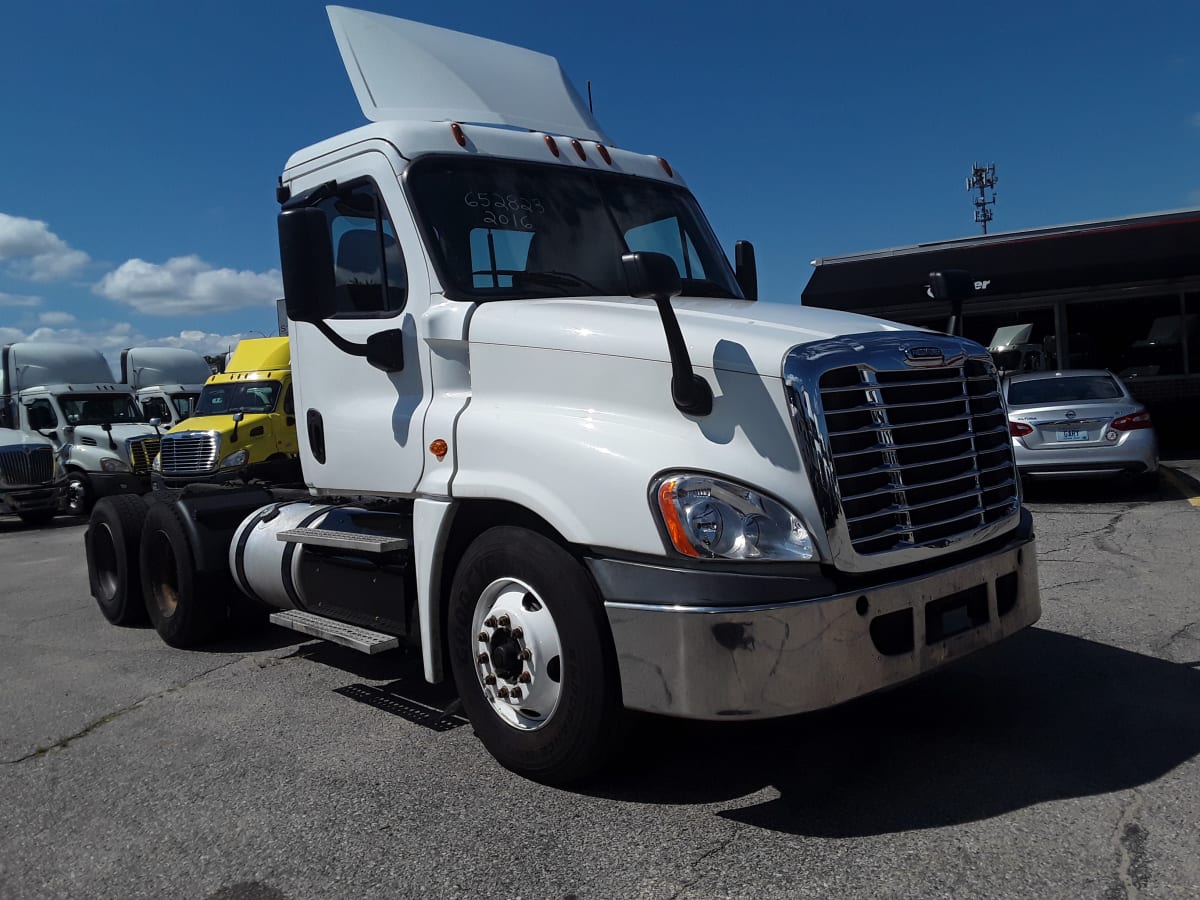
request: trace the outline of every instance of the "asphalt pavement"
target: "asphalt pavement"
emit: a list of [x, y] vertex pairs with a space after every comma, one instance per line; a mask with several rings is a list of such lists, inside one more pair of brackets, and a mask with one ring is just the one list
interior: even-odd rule
[[0, 522], [0, 898], [194, 897], [227, 900], [393, 897], [655, 898], [798, 897], [1196, 898], [1200, 893], [1200, 592], [1196, 585], [1200, 526], [1200, 462], [1176, 460], [1158, 490], [1137, 494], [1091, 484], [1036, 487], [1026, 496], [1037, 525], [1044, 614], [1037, 626], [929, 679], [822, 713], [766, 724], [710, 725], [637, 717], [616, 769], [574, 790], [551, 789], [520, 779], [496, 765], [461, 719], [437, 719], [452, 692], [424, 685], [415, 652], [367, 657], [276, 628], [197, 652], [168, 649], [149, 628], [117, 629], [104, 621], [88, 593], [80, 522], [67, 520], [39, 532]]

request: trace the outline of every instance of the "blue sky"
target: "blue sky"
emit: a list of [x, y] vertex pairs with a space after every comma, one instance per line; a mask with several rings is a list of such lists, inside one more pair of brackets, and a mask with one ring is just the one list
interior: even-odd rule
[[[597, 117], [618, 146], [662, 155], [685, 175], [729, 253], [738, 237], [756, 243], [763, 298], [797, 303], [813, 257], [976, 234], [964, 181], [973, 161], [996, 161], [999, 177], [994, 232], [1200, 205], [1200, 2], [995, 4], [863, 2], [838, 4], [670, 2], [639, 5], [361, 0], [353, 5], [483, 35], [556, 55], [579, 87], [592, 80]], [[0, 97], [0, 344], [30, 337], [88, 342], [110, 353], [135, 343], [167, 343], [213, 350], [255, 331], [272, 333], [278, 284], [273, 183], [292, 150], [363, 123], [320, 3], [301, 0], [182, 3], [45, 1], [7, 6]]]

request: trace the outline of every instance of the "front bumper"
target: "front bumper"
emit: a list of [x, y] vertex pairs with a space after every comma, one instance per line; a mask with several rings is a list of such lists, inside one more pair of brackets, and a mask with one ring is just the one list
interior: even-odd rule
[[0, 488], [0, 514], [15, 514], [60, 508], [64, 499], [66, 484], [65, 480], [58, 483], [27, 489], [9, 490]]
[[218, 484], [241, 483], [258, 480], [275, 483], [295, 481], [299, 479], [299, 462], [296, 457], [282, 460], [269, 460], [244, 466], [221, 469], [214, 472], [183, 475], [171, 475], [155, 472], [152, 476], [155, 489], [178, 489], [191, 484]]
[[[588, 560], [604, 599], [618, 657], [624, 704], [629, 708], [685, 718], [711, 719], [780, 717], [824, 708], [915, 678], [1009, 636], [1035, 622], [1041, 616], [1034, 541], [1027, 533], [986, 554], [936, 571], [888, 583], [791, 602], [775, 602], [787, 589], [785, 577], [749, 574], [721, 576], [717, 594], [726, 598], [740, 585], [743, 604], [696, 605], [672, 602], [667, 588], [663, 604], [630, 602], [612, 593], [619, 580], [604, 570], [608, 560]], [[667, 587], [674, 570], [645, 565], [656, 586]], [[796, 577], [793, 596], [811, 597], [815, 580]]]

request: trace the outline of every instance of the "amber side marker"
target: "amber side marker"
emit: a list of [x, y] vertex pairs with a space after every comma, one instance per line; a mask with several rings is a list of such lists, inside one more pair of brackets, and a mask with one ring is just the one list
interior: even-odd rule
[[450, 128], [451, 132], [459, 146], [465, 147], [466, 145], [467, 139], [464, 131], [459, 123], [451, 123]]
[[430, 443], [429, 448], [430, 452], [435, 456], [438, 461], [442, 461], [447, 454], [448, 450], [448, 446], [446, 441], [442, 439], [436, 439]]

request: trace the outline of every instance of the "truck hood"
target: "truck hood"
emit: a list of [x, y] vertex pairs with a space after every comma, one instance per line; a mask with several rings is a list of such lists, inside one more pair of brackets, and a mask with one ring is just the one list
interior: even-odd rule
[[[155, 437], [155, 428], [147, 424], [126, 424], [112, 424], [112, 437], [118, 448], [122, 447], [127, 439], [142, 437]], [[75, 427], [71, 442], [82, 446], [84, 437], [92, 440], [98, 448], [111, 449], [108, 434], [100, 425], [80, 425]]]
[[[228, 414], [201, 416], [194, 415], [170, 428], [163, 433], [176, 434], [188, 432], [195, 432], [214, 431], [225, 436], [232, 432], [234, 423]], [[268, 425], [270, 414], [261, 413], [253, 414], [247, 413], [239, 424], [239, 439], [244, 435], [248, 435], [250, 429], [258, 425]]]
[[39, 434], [32, 434], [22, 431], [4, 428], [0, 428], [0, 448], [9, 448], [29, 446], [39, 447], [44, 446], [53, 446], [49, 440]]
[[[851, 313], [770, 302], [678, 297], [672, 301], [693, 363], [699, 367], [780, 377], [784, 353], [798, 344], [869, 332], [915, 330], [907, 326]], [[653, 301], [630, 298], [573, 297], [548, 299], [497, 301], [480, 304], [470, 321], [470, 343], [516, 346], [670, 362], [663, 327]]]

